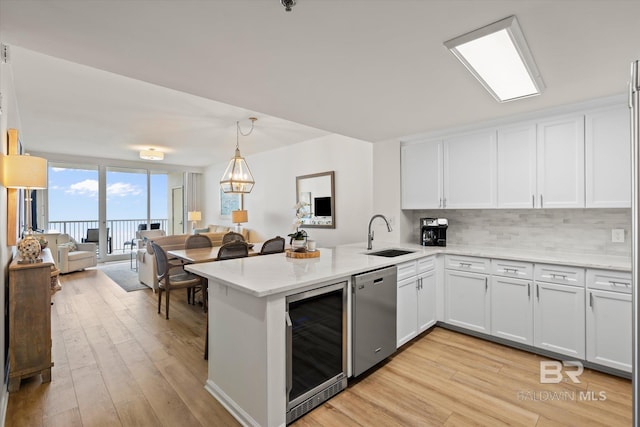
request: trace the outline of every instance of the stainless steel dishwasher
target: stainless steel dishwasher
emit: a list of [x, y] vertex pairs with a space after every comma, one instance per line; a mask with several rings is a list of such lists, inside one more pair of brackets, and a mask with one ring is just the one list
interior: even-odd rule
[[393, 266], [353, 276], [352, 285], [353, 300], [352, 309], [352, 360], [353, 376], [358, 376], [394, 353], [396, 349], [396, 322], [397, 266]]

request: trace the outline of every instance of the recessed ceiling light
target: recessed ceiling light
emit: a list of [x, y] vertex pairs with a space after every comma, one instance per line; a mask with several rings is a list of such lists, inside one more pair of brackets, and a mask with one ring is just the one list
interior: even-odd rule
[[498, 102], [503, 102], [532, 96], [539, 95], [545, 87], [532, 55], [529, 49], [516, 17], [511, 16], [443, 43], [466, 67], [494, 97]]
[[164, 158], [164, 153], [162, 152], [157, 151], [153, 148], [149, 148], [148, 150], [144, 150], [140, 151], [139, 155], [141, 159], [148, 160], [163, 160]]

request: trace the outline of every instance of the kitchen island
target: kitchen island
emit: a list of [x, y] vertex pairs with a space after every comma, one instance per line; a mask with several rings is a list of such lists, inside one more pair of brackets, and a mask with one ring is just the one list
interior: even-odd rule
[[[498, 248], [430, 247], [408, 244], [391, 244], [376, 242], [376, 250], [391, 247], [407, 249], [415, 252], [391, 258], [368, 255], [365, 243], [328, 248], [320, 248], [321, 256], [317, 258], [303, 259], [286, 258], [284, 253], [186, 266], [188, 270], [209, 279], [209, 353], [208, 378], [205, 388], [244, 425], [279, 426], [286, 424], [286, 344], [285, 322], [286, 296], [342, 281], [350, 281], [353, 275], [438, 254], [450, 254], [520, 260], [624, 271], [630, 271], [630, 259], [579, 254], [556, 254], [502, 250]], [[347, 343], [351, 342], [350, 311], [347, 316]], [[350, 348], [347, 344], [348, 360], [351, 361]], [[351, 376], [351, 362], [346, 372]], [[350, 299], [346, 307], [352, 306]], [[437, 320], [443, 319], [440, 313]]]

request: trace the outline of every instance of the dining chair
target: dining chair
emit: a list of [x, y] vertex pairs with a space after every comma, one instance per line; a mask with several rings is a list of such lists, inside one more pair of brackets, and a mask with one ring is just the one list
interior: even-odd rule
[[168, 261], [167, 255], [163, 248], [152, 241], [150, 241], [153, 251], [155, 255], [158, 284], [158, 314], [161, 314], [162, 293], [166, 291], [166, 304], [165, 311], [166, 319], [169, 319], [170, 297], [171, 290], [176, 289], [193, 288], [197, 286], [202, 286], [202, 278], [198, 276], [180, 269], [178, 274], [171, 274], [171, 270], [175, 268]]
[[[185, 249], [210, 248], [212, 247], [212, 243], [210, 239], [204, 235], [197, 234], [188, 236], [185, 242]], [[202, 289], [203, 303], [203, 308], [206, 312], [207, 304], [207, 300], [206, 285], [203, 280], [201, 289], [200, 287], [192, 288], [187, 288], [187, 302], [195, 305], [195, 296], [198, 291]]]
[[196, 234], [188, 236], [185, 242], [185, 249], [208, 248], [212, 247], [212, 243], [210, 239], [206, 236], [201, 234]]
[[243, 235], [242, 234], [231, 231], [230, 231], [223, 236], [222, 243], [223, 244], [235, 241], [240, 241], [244, 242], [245, 240]]
[[243, 241], [232, 241], [221, 246], [217, 256], [217, 260], [224, 260], [237, 258], [248, 257], [248, 245]]
[[277, 236], [264, 242], [260, 252], [261, 255], [268, 254], [279, 253], [284, 252], [285, 248], [285, 239], [279, 236]]

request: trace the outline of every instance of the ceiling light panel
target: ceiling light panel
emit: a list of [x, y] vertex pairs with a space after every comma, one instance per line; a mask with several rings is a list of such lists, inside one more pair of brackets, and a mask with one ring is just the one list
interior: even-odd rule
[[515, 16], [511, 16], [502, 20], [443, 43], [499, 102], [503, 102], [538, 95], [542, 92], [545, 86]]

